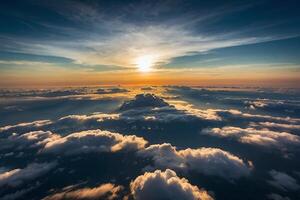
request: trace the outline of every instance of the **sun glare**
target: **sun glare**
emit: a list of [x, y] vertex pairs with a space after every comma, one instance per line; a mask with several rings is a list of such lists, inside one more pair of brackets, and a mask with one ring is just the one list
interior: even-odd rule
[[143, 72], [147, 72], [151, 71], [153, 64], [153, 57], [148, 55], [144, 56], [142, 56], [137, 58], [136, 63], [137, 68], [138, 66], [139, 71]]

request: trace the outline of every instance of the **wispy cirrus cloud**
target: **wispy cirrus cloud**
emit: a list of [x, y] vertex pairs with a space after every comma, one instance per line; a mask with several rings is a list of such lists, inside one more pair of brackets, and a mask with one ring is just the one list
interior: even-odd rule
[[[99, 4], [91, 5], [79, 2], [72, 2], [71, 4], [67, 2], [67, 6], [58, 7], [54, 5], [48, 7], [62, 18], [72, 22], [64, 25], [41, 21], [35, 22], [50, 32], [54, 32], [58, 35], [47, 35], [36, 38], [16, 37], [2, 37], [5, 42], [2, 46], [6, 49], [13, 47], [11, 51], [42, 55], [64, 57], [74, 61], [74, 64], [114, 66], [119, 66], [129, 68], [134, 68], [138, 59], [144, 56], [150, 56], [154, 66], [161, 67], [168, 63], [174, 58], [208, 52], [215, 49], [278, 40], [296, 36], [293, 34], [258, 34], [254, 35], [240, 34], [244, 31], [234, 29], [225, 33], [221, 29], [210, 34], [205, 28], [201, 28], [220, 20], [220, 16], [226, 16], [253, 6], [252, 4], [224, 6], [219, 6], [215, 8], [209, 13], [205, 12], [195, 15], [194, 10], [192, 13], [189, 7], [175, 15], [169, 7], [182, 5], [180, 2], [162, 4], [148, 3], [130, 5], [110, 5], [108, 10], [103, 9]], [[149, 10], [148, 14], [140, 12], [145, 8]], [[139, 19], [129, 20], [135, 15], [139, 16]], [[110, 10], [114, 10], [116, 14], [107, 11]], [[170, 15], [168, 18], [163, 15]]]
[[215, 35], [209, 36], [199, 33], [194, 33], [184, 27], [175, 25], [161, 24], [138, 26], [127, 24], [125, 30], [106, 30], [109, 32], [117, 32], [116, 34], [103, 36], [101, 32], [92, 37], [87, 33], [83, 33], [80, 39], [73, 38], [71, 41], [41, 41], [31, 40], [18, 51], [25, 51], [32, 54], [41, 54], [55, 56], [62, 56], [74, 60], [76, 64], [93, 65], [122, 66], [129, 68], [135, 67], [137, 59], [145, 55], [150, 56], [154, 65], [161, 66], [168, 63], [174, 58], [182, 56], [192, 55], [207, 52], [214, 49], [250, 44], [276, 40], [282, 38], [273, 36], [241, 37], [233, 37], [225, 35]]

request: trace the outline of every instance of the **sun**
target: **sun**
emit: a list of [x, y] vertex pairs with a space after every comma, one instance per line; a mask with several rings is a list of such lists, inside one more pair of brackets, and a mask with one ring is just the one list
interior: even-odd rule
[[139, 71], [144, 72], [148, 72], [152, 70], [152, 67], [154, 63], [153, 57], [149, 55], [146, 55], [139, 57], [136, 59], [136, 63], [135, 63], [138, 68]]

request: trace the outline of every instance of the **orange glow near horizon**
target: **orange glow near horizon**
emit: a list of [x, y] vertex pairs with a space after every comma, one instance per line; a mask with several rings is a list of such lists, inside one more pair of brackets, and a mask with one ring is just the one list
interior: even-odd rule
[[185, 71], [176, 72], [168, 71], [161, 72], [161, 71], [153, 69], [138, 69], [138, 71], [109, 72], [93, 73], [95, 74], [87, 73], [50, 73], [44, 74], [12, 75], [7, 74], [4, 78], [1, 74], [0, 77], [0, 82], [1, 88], [18, 87], [33, 87], [72, 86], [106, 85], [187, 85], [220, 86], [251, 86], [274, 87], [292, 87], [299, 88], [300, 77], [298, 73], [288, 73], [284, 74], [279, 71], [270, 75], [268, 72], [264, 71], [260, 73], [252, 72], [242, 72], [226, 70], [230, 72], [225, 75], [219, 75], [223, 71], [197, 71], [193, 72]]

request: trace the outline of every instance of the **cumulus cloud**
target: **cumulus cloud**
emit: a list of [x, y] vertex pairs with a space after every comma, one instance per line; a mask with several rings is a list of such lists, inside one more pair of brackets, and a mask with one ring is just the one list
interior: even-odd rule
[[286, 132], [279, 132], [273, 131], [266, 129], [262, 129], [260, 130], [252, 128], [246, 128], [244, 129], [239, 127], [225, 126], [227, 127], [217, 128], [211, 128], [202, 130], [202, 133], [207, 134], [214, 136], [221, 137], [227, 137], [234, 138], [243, 143], [254, 144], [264, 146], [270, 146], [279, 147], [291, 145], [299, 145], [300, 143], [300, 137]]
[[232, 109], [228, 109], [230, 110], [216, 110], [218, 114], [224, 117], [231, 118], [238, 118], [239, 120], [242, 118], [253, 121], [254, 122], [264, 121], [268, 121], [272, 120], [273, 122], [282, 123], [290, 123], [295, 124], [300, 123], [300, 119], [299, 118], [283, 117], [279, 117], [275, 116], [267, 115], [256, 114], [244, 113], [238, 110]]
[[69, 115], [62, 117], [55, 121], [45, 120], [41, 120], [28, 123], [23, 123], [6, 127], [2, 127], [0, 130], [21, 133], [38, 130], [50, 130], [54, 132], [68, 131], [69, 132], [92, 129], [98, 128], [101, 122], [110, 121], [119, 121], [128, 122], [137, 121], [160, 122], [166, 123], [175, 122], [193, 122], [201, 120], [206, 122], [213, 121], [219, 121], [221, 120], [216, 111], [211, 109], [203, 110], [194, 108], [185, 102], [173, 101], [170, 104], [163, 99], [152, 94], [139, 94], [132, 100], [124, 102], [120, 109], [114, 113], [94, 113], [87, 115]]
[[107, 114], [103, 113], [96, 113], [89, 115], [69, 115], [61, 118], [52, 125], [54, 126], [67, 127], [76, 127], [76, 125], [80, 126], [81, 128], [86, 126], [88, 128], [96, 127], [99, 123], [105, 121], [122, 121], [127, 122], [138, 121], [161, 122], [165, 123], [174, 122], [194, 122], [199, 120], [208, 122], [213, 121], [219, 121], [222, 119], [217, 115], [217, 111], [212, 109], [203, 110], [194, 108], [190, 105], [183, 105], [182, 101], [180, 103], [172, 101], [171, 105], [167, 102], [166, 102], [161, 98], [151, 94], [139, 94], [135, 99], [128, 101], [124, 102], [122, 106], [120, 107], [119, 112]]
[[96, 187], [92, 188], [83, 188], [69, 191], [65, 191], [53, 194], [42, 199], [45, 200], [71, 200], [75, 199], [80, 200], [92, 200], [99, 199], [112, 200], [117, 198], [119, 193], [123, 188], [122, 186], [118, 186], [110, 183], [105, 183], [107, 184], [102, 184]]
[[160, 107], [169, 106], [169, 104], [167, 103], [161, 98], [153, 94], [146, 93], [148, 94], [137, 94], [133, 100], [126, 101], [121, 105], [120, 110], [122, 111], [132, 109], [150, 107]]
[[[40, 120], [27, 123], [22, 123], [14, 125], [5, 126], [0, 128], [0, 132], [18, 134], [22, 134], [28, 132], [40, 130], [50, 130], [54, 132], [62, 130], [65, 130], [73, 132], [74, 131], [89, 129], [94, 129], [98, 127], [99, 127], [99, 122], [101, 122], [109, 120], [115, 120], [119, 119], [119, 114], [117, 113], [91, 113], [93, 114], [85, 115], [69, 115], [62, 117], [57, 120]], [[8, 137], [12, 136], [9, 134]], [[5, 136], [7, 135], [2, 135]]]
[[296, 124], [285, 124], [281, 123], [267, 122], [261, 122], [257, 123], [251, 123], [250, 125], [254, 127], [262, 127], [273, 128], [277, 128], [289, 130], [300, 130], [300, 125]]
[[43, 126], [48, 125], [52, 123], [52, 121], [48, 120], [37, 120], [39, 121], [35, 121], [26, 123], [20, 123], [15, 125], [11, 125], [5, 126], [0, 128], [0, 132], [9, 131], [18, 131], [18, 129], [22, 129], [24, 131], [29, 130], [34, 128], [38, 128]]
[[1, 145], [0, 149], [5, 149], [14, 147], [16, 151], [17, 150], [20, 150], [26, 148], [42, 146], [47, 143], [52, 142], [50, 141], [56, 140], [60, 138], [60, 136], [49, 131], [32, 131], [21, 135], [15, 134], [10, 135], [9, 137], [0, 141], [0, 145]]
[[192, 122], [200, 120], [209, 122], [209, 121], [213, 120], [213, 121], [221, 119], [214, 110], [203, 110], [194, 108], [189, 104], [183, 101], [167, 101], [167, 102], [163, 99], [152, 94], [139, 94], [132, 100], [124, 102], [120, 109], [121, 113], [120, 114], [120, 120], [131, 121], [146, 121], [163, 122], [165, 123], [177, 121], [184, 122]]
[[291, 190], [298, 190], [300, 189], [300, 185], [298, 184], [297, 180], [292, 177], [289, 175], [283, 172], [281, 172], [274, 170], [272, 170], [268, 173], [271, 175], [272, 179], [273, 180], [269, 180], [268, 183], [277, 188], [284, 191]]
[[170, 104], [176, 108], [177, 110], [182, 111], [187, 115], [195, 116], [196, 117], [201, 119], [210, 120], [220, 121], [223, 119], [218, 115], [218, 111], [222, 111], [218, 109], [202, 109], [194, 108], [193, 105], [184, 101], [179, 100], [173, 101], [175, 100], [171, 101], [170, 100]]
[[151, 145], [144, 149], [139, 151], [138, 155], [145, 157], [151, 157], [156, 167], [165, 168], [169, 168], [177, 170], [189, 170], [196, 171], [208, 175], [215, 175], [230, 179], [238, 178], [242, 176], [246, 176], [249, 175], [252, 166], [251, 162], [245, 164], [243, 160], [233, 155], [228, 152], [215, 148], [208, 148], [190, 149], [178, 150], [170, 144], [165, 143], [163, 144]]
[[[57, 120], [52, 122], [52, 124], [46, 126], [42, 126], [38, 129], [47, 130], [51, 130], [52, 132], [65, 133], [69, 133], [77, 131], [99, 128], [100, 122], [119, 119], [119, 114], [115, 114], [111, 113], [110, 114], [102, 113], [91, 113], [93, 114], [85, 115], [69, 115], [62, 117]], [[24, 131], [23, 129], [22, 132], [26, 132], [31, 131], [36, 129], [31, 129]]]
[[23, 184], [24, 182], [32, 180], [38, 177], [43, 175], [55, 167], [57, 164], [56, 162], [53, 162], [49, 163], [33, 163], [28, 165], [24, 168], [21, 169], [19, 168], [4, 172], [0, 174], [0, 185], [1, 187], [6, 185], [14, 187]]
[[139, 200], [144, 200], [163, 199], [170, 200], [174, 199], [189, 200], [212, 200], [213, 198], [204, 190], [190, 184], [187, 179], [178, 177], [174, 171], [168, 169], [164, 171], [157, 170], [151, 173], [149, 172], [137, 177], [134, 181], [131, 182], [130, 187], [131, 193], [134, 199]]
[[192, 122], [201, 120], [205, 120], [206, 119], [199, 118], [191, 114], [176, 109], [172, 107], [161, 107], [159, 108], [148, 108], [132, 109], [127, 111], [123, 111], [120, 115], [119, 120], [126, 121], [124, 122], [138, 121], [159, 122], [165, 123], [178, 122]]
[[143, 148], [147, 143], [147, 141], [140, 137], [133, 135], [127, 135], [125, 136], [118, 133], [113, 133], [108, 131], [94, 130], [85, 131], [73, 133], [67, 136], [56, 139], [45, 144], [45, 146], [42, 152], [47, 153], [59, 153], [68, 155], [73, 154], [93, 152], [114, 152], [124, 150], [137, 150]]
[[299, 112], [299, 102], [296, 100], [292, 100], [287, 98], [283, 98], [279, 100], [277, 99], [273, 100], [271, 99], [265, 98], [263, 99], [258, 99], [246, 101], [243, 103], [249, 108], [254, 110], [257, 108], [264, 110], [287, 113], [285, 112], [292, 113], [297, 113], [298, 110]]

